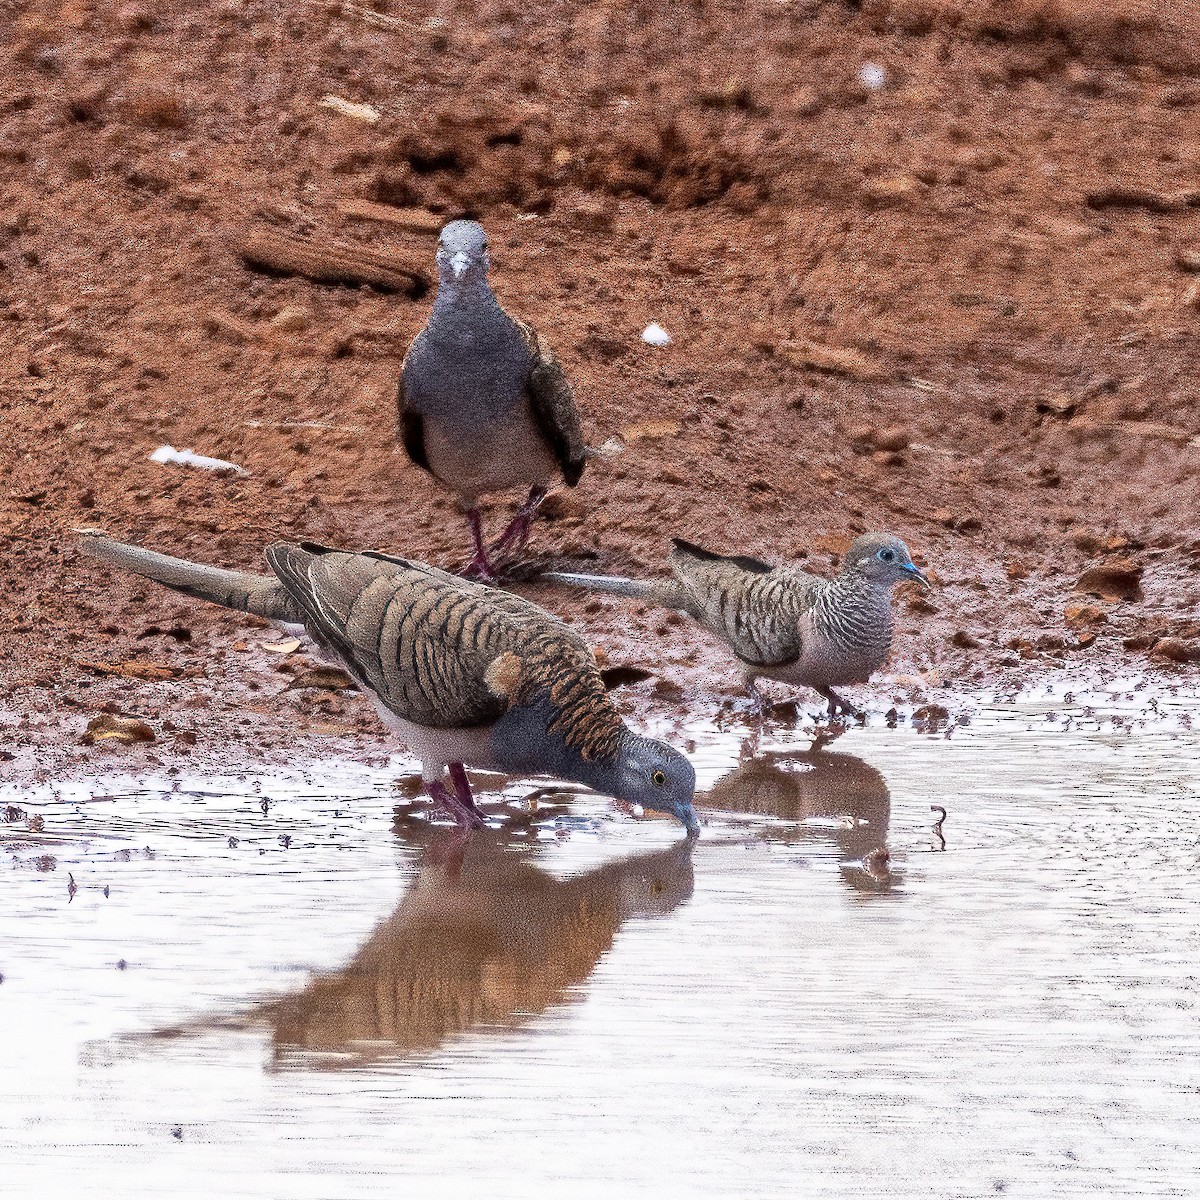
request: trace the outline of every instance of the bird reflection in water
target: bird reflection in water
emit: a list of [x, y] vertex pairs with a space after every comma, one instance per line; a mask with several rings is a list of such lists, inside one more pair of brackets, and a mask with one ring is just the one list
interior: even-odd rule
[[893, 868], [887, 844], [891, 802], [887, 783], [879, 771], [854, 755], [826, 750], [830, 738], [817, 738], [807, 751], [783, 750], [757, 754], [717, 781], [707, 793], [696, 797], [697, 809], [777, 817], [790, 823], [784, 826], [765, 826], [756, 831], [769, 839], [789, 841], [832, 840], [838, 846], [842, 880], [858, 893], [876, 894], [890, 891], [900, 880]]
[[[272, 1024], [276, 1066], [339, 1068], [433, 1052], [449, 1039], [477, 1028], [517, 1028], [552, 1006], [578, 997], [572, 990], [588, 978], [627, 920], [668, 914], [692, 896], [691, 838], [663, 851], [641, 854], [561, 880], [530, 861], [536, 847], [516, 844], [505, 832], [482, 830], [466, 841], [443, 830], [428, 830], [415, 876], [399, 907], [379, 925], [345, 968], [315, 977], [302, 991], [259, 1010]], [[422, 836], [408, 827], [405, 836]]]

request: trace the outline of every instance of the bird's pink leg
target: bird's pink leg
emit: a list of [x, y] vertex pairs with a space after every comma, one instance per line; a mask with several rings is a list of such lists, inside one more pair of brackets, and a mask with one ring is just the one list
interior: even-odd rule
[[547, 495], [546, 488], [536, 486], [531, 488], [525, 503], [519, 508], [512, 522], [491, 548], [493, 554], [511, 549], [517, 551], [523, 549], [528, 539], [533, 520], [537, 510]]
[[473, 799], [469, 806], [464, 804], [457, 793], [457, 789], [452, 793], [441, 780], [426, 784], [426, 789], [435, 803], [453, 817], [457, 824], [465, 829], [482, 828], [484, 821], [474, 806]]
[[483, 541], [481, 517], [477, 508], [473, 507], [467, 510], [466, 515], [473, 543], [473, 556], [469, 563], [459, 572], [463, 577], [478, 579], [486, 583], [493, 584], [497, 582], [497, 575], [489, 559], [487, 550]]
[[476, 804], [463, 763], [450, 763], [449, 768], [450, 775], [459, 803], [473, 816], [476, 827], [483, 827], [484, 819]]

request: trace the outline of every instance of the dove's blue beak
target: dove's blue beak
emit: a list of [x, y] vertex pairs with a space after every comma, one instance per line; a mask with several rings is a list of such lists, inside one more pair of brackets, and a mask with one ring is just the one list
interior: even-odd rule
[[701, 828], [693, 806], [689, 805], [680, 808], [676, 814], [685, 827], [689, 838], [694, 838], [700, 836]]
[[453, 271], [455, 278], [460, 278], [468, 268], [470, 264], [470, 259], [467, 253], [460, 251], [454, 254], [450, 260], [450, 265]]
[[902, 569], [906, 575], [917, 581], [921, 586], [927, 590], [932, 590], [932, 585], [926, 576], [911, 562], [903, 564]]

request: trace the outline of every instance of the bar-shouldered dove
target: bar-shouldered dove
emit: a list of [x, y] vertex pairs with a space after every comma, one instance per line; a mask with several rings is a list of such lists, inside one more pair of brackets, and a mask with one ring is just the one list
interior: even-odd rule
[[[419, 757], [427, 792], [466, 827], [482, 824], [464, 768], [468, 765], [516, 774], [536, 773], [579, 782], [616, 799], [673, 815], [694, 835], [700, 831], [692, 805], [695, 776], [688, 759], [668, 745], [634, 734], [609, 699], [591, 651], [576, 633], [549, 613], [512, 594], [473, 583], [419, 562], [374, 552], [353, 553], [310, 544], [277, 543], [265, 551], [271, 575], [224, 570], [171, 557], [90, 534], [81, 543], [90, 555], [197, 598], [305, 629], [321, 647], [339, 659], [373, 702], [382, 719]], [[442, 782], [448, 767], [453, 791]]]

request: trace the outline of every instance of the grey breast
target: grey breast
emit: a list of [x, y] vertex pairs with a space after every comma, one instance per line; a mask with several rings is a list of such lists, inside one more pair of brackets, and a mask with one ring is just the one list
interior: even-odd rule
[[443, 312], [434, 311], [429, 322], [414, 341], [406, 360], [403, 379], [407, 405], [424, 417], [465, 433], [486, 427], [512, 413], [523, 400], [532, 358], [518, 327], [493, 301], [489, 303], [459, 304]]

